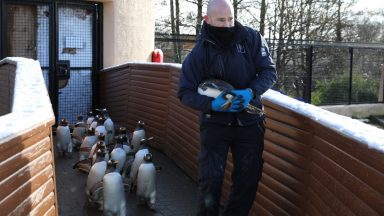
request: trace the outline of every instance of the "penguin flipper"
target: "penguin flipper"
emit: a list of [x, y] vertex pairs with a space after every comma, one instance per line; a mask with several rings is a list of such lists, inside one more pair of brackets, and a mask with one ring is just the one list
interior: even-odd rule
[[81, 160], [77, 162], [73, 165], [73, 169], [78, 169], [83, 171], [87, 173], [89, 173], [89, 172], [91, 168], [91, 160], [87, 158], [88, 159]]
[[92, 198], [95, 194], [96, 194], [100, 193], [103, 188], [103, 182], [101, 181], [97, 183], [92, 186], [89, 191], [90, 191], [90, 194]]

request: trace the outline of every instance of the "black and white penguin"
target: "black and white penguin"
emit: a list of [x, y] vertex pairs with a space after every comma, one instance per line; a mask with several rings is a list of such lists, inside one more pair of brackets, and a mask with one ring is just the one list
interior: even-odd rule
[[66, 156], [64, 155], [71, 156], [72, 154], [72, 150], [73, 146], [72, 144], [70, 130], [68, 125], [68, 121], [66, 119], [62, 119], [59, 124], [59, 125], [56, 130], [56, 145], [58, 149], [59, 153], [59, 155]]
[[115, 147], [114, 148], [111, 153], [111, 160], [117, 161], [118, 162], [117, 167], [118, 172], [121, 173], [123, 169], [126, 159], [127, 154], [123, 148], [123, 143], [122, 145], [123, 140], [123, 136], [121, 134], [116, 141]]
[[107, 148], [104, 141], [105, 136], [102, 134], [101, 133], [98, 137], [98, 141], [96, 143], [92, 148], [88, 158], [92, 161], [91, 162], [92, 166], [95, 162], [97, 158], [97, 151], [101, 149], [101, 150], [105, 151], [105, 156], [104, 156], [106, 161], [108, 161], [110, 159], [109, 152], [108, 153]]
[[97, 136], [101, 134], [104, 134], [105, 138], [104, 139], [105, 144], [108, 145], [109, 143], [107, 137], [107, 131], [104, 125], [105, 119], [103, 116], [98, 115], [97, 118], [97, 124], [95, 130], [95, 135]]
[[119, 164], [119, 162], [112, 159], [108, 161], [108, 169], [106, 173], [103, 178], [103, 215], [123, 216], [127, 215], [126, 214], [126, 202], [125, 193], [122, 176], [120, 174], [117, 168]]
[[140, 144], [141, 140], [146, 138], [144, 127], [145, 125], [143, 121], [139, 120], [135, 129], [132, 136], [131, 144], [133, 147], [134, 152], [137, 152], [140, 146]]
[[107, 166], [107, 162], [105, 159], [105, 151], [101, 149], [99, 149], [96, 154], [97, 154], [96, 160], [94, 164], [92, 166], [89, 172], [86, 184], [85, 191], [87, 202], [89, 205], [98, 204], [99, 208], [99, 210], [102, 210], [103, 206], [102, 180], [106, 172]]
[[117, 134], [118, 136], [115, 136], [115, 139], [117, 139], [120, 135], [123, 136], [123, 140], [122, 145], [123, 143], [123, 148], [128, 155], [128, 152], [131, 152], [132, 148], [127, 130], [125, 127], [119, 127], [117, 131]]
[[77, 115], [77, 121], [74, 127], [71, 138], [72, 138], [72, 142], [74, 146], [74, 148], [79, 149], [86, 135], [86, 129], [87, 127], [84, 121], [83, 122], [83, 118], [80, 114], [78, 117]]
[[93, 129], [89, 128], [87, 134], [87, 135], [84, 139], [81, 145], [79, 150], [79, 154], [80, 160], [84, 160], [84, 159], [88, 158], [92, 148], [96, 143], [97, 142], [97, 138]]
[[90, 110], [87, 114], [87, 121], [86, 119], [87, 128], [89, 128], [94, 120], [95, 117], [93, 112], [91, 111]]
[[84, 140], [79, 152], [80, 154], [80, 160], [73, 165], [73, 169], [78, 169], [87, 173], [89, 173], [90, 170], [92, 166], [95, 162], [97, 157], [97, 151], [100, 150], [104, 151], [105, 153], [104, 157], [107, 158], [104, 160], [108, 161], [109, 159], [109, 155], [106, 149], [105, 143], [103, 142], [104, 138], [104, 135], [102, 134], [97, 137], [93, 134], [93, 130], [90, 129], [88, 133], [89, 135]]
[[105, 127], [107, 132], [106, 137], [107, 141], [106, 142], [107, 144], [111, 143], [114, 138], [115, 134], [115, 131], [114, 124], [106, 108], [105, 108], [100, 111], [105, 119], [104, 124]]
[[143, 161], [140, 166], [138, 171], [137, 178], [137, 189], [136, 193], [139, 203], [144, 204], [146, 203], [151, 209], [154, 209], [154, 207], [156, 199], [156, 169], [152, 161], [152, 155], [151, 153], [147, 153], [144, 157]]
[[153, 137], [151, 137], [147, 139], [142, 139], [140, 143], [140, 149], [135, 153], [135, 157], [131, 167], [129, 179], [130, 186], [130, 190], [132, 191], [136, 188], [137, 184], [137, 176], [138, 170], [143, 160], [145, 155], [149, 153], [148, 144], [149, 141], [153, 139]]

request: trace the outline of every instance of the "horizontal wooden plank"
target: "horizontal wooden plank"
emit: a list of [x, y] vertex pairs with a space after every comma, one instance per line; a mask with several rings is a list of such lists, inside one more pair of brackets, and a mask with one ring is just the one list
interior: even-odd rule
[[[347, 206], [334, 196], [328, 187], [321, 184], [317, 178], [313, 176], [310, 176], [309, 181], [309, 190], [313, 190], [313, 193], [320, 199], [324, 202], [325, 205], [329, 206], [330, 209], [337, 215], [346, 215], [344, 216], [350, 215], [354, 215], [354, 214]], [[315, 203], [311, 205], [313, 205], [317, 208], [319, 208], [319, 206]], [[313, 200], [309, 200], [312, 204]]]
[[44, 200], [42, 200], [37, 207], [32, 210], [30, 214], [33, 215], [43, 215], [50, 210], [55, 203], [55, 198], [54, 193], [50, 193], [50, 194], [46, 196]]
[[11, 193], [37, 174], [46, 167], [53, 163], [52, 152], [48, 151], [44, 153], [39, 157], [29, 163], [25, 166], [20, 169], [15, 171], [14, 173], [4, 180], [0, 182], [0, 200], [2, 200]]
[[268, 197], [282, 209], [287, 212], [291, 215], [296, 215], [300, 214], [300, 210], [299, 205], [295, 205], [296, 202], [296, 204], [300, 204], [298, 196], [291, 190], [281, 184], [280, 184], [272, 178], [266, 174], [263, 174], [262, 178], [263, 178], [262, 184], [267, 190], [260, 189], [260, 193], [264, 192], [269, 194], [264, 196]]
[[50, 179], [33, 193], [19, 205], [9, 214], [12, 215], [16, 216], [23, 215], [42, 215], [45, 213], [44, 212], [37, 214], [39, 211], [39, 206], [49, 206], [50, 208], [55, 205], [55, 196], [53, 192], [54, 190], [54, 183], [53, 179]]
[[269, 198], [270, 193], [269, 193], [267, 188], [261, 183], [259, 183], [259, 187], [258, 192], [256, 198], [256, 202], [263, 206], [265, 210], [269, 212], [273, 215], [289, 215], [289, 213], [280, 208], [277, 204], [273, 198]]
[[303, 156], [308, 156], [311, 146], [307, 143], [308, 144], [303, 143], [279, 133], [275, 131], [273, 131], [267, 128], [266, 131], [265, 135], [265, 139], [277, 144], [283, 148], [289, 149], [290, 150]]
[[53, 178], [53, 166], [49, 165], [45, 169], [25, 183], [19, 189], [15, 191], [0, 202], [0, 208], [1, 212], [5, 215], [9, 214], [12, 211], [21, 203], [37, 190], [43, 185], [45, 184]]
[[[150, 107], [156, 109], [162, 110], [166, 110], [168, 109], [167, 102], [166, 98], [153, 96], [151, 95], [147, 95], [138, 93], [138, 94], [133, 95], [129, 96], [129, 106], [132, 104], [136, 104], [141, 106], [144, 107]], [[163, 115], [164, 118], [167, 116]]]
[[31, 161], [32, 161], [39, 157], [43, 154], [51, 149], [51, 143], [49, 137], [47, 137], [42, 140], [38, 142], [34, 145], [18, 153], [4, 161], [0, 162], [0, 182], [2, 181], [6, 178], [11, 175], [16, 171], [23, 168], [25, 166]]
[[[323, 152], [313, 151], [312, 158], [314, 162], [323, 169], [327, 173], [331, 176], [341, 185], [347, 189], [357, 197], [363, 202], [371, 208], [378, 212], [379, 214], [384, 215], [384, 195], [380, 192], [384, 188], [375, 188], [374, 186], [383, 185], [384, 180], [384, 176], [376, 176], [376, 170], [370, 170], [369, 167], [361, 167], [358, 161], [349, 160], [348, 156], [340, 155], [332, 155], [336, 153], [329, 151]], [[364, 181], [355, 176], [354, 174], [364, 178]], [[340, 163], [340, 158], [344, 158], [346, 160]], [[355, 170], [350, 171], [354, 166]], [[323, 146], [327, 146], [325, 143]]]
[[255, 202], [252, 207], [250, 213], [249, 211], [249, 216], [274, 216], [269, 212], [262, 206], [256, 202]]
[[7, 149], [12, 148], [16, 145], [25, 140], [36, 135], [37, 134], [44, 133], [44, 131], [48, 128], [52, 127], [55, 121], [54, 117], [53, 117], [46, 122], [43, 122], [35, 127], [31, 128], [29, 128], [25, 131], [19, 134], [15, 134], [15, 137], [11, 139], [6, 142], [0, 143], [0, 152], [5, 152]]
[[274, 167], [267, 163], [264, 163], [263, 168], [263, 175], [266, 174], [275, 180], [279, 182], [301, 196], [302, 199], [304, 199], [305, 190], [307, 189], [305, 183], [301, 182], [282, 171]]
[[5, 143], [1, 151], [2, 152], [0, 155], [0, 162], [4, 161], [9, 158], [13, 156], [17, 153], [26, 149], [33, 145], [49, 136], [50, 136], [50, 128], [46, 127], [41, 132], [27, 138], [28, 139], [23, 140], [16, 144], [6, 146], [6, 144]]
[[375, 169], [371, 167], [344, 151], [343, 151], [332, 144], [318, 137], [315, 137], [314, 142], [314, 148], [335, 162], [336, 164], [355, 176], [363, 182], [371, 187], [376, 191], [384, 195], [384, 188], [382, 183], [384, 182], [384, 173], [379, 172]]
[[369, 206], [360, 199], [354, 193], [349, 190], [342, 184], [338, 180], [334, 178], [323, 169], [314, 163], [311, 163], [311, 176], [330, 191], [334, 195], [330, 197], [333, 201], [338, 200], [343, 203], [346, 207], [350, 209], [353, 214], [360, 215], [380, 215]]
[[[310, 188], [308, 188], [307, 194], [308, 198], [308, 202], [309, 201], [307, 205], [313, 206], [311, 208], [311, 214], [322, 215], [337, 216], [332, 210], [324, 201], [319, 198], [318, 194], [317, 194]], [[308, 210], [309, 210], [308, 206], [306, 206]], [[312, 209], [313, 208], [315, 209]]]
[[263, 156], [264, 160], [264, 164], [267, 163], [277, 169], [285, 173], [295, 179], [301, 182], [305, 183], [305, 181], [307, 176], [307, 172], [301, 168], [297, 167], [290, 163], [267, 151], [264, 151]]
[[368, 147], [368, 146], [348, 137], [344, 136], [339, 132], [312, 121], [313, 127], [315, 131], [317, 136], [326, 141], [333, 144], [334, 146], [351, 155], [360, 161], [375, 169], [380, 173], [384, 173], [384, 157], [383, 153], [376, 150]]
[[312, 139], [312, 132], [305, 131], [280, 122], [276, 121], [272, 119], [267, 119], [266, 122], [266, 128], [276, 133], [278, 133], [288, 137], [299, 142], [305, 143], [309, 143]]
[[170, 74], [169, 69], [168, 69], [161, 71], [159, 71], [156, 67], [156, 70], [141, 69], [141, 68], [139, 69], [132, 69], [131, 72], [132, 77], [140, 76], [141, 77], [152, 77], [164, 79], [168, 79], [170, 78]]
[[153, 89], [153, 91], [161, 91], [168, 92], [168, 86], [164, 84], [152, 83], [145, 82], [136, 80], [131, 80], [130, 85], [131, 86], [140, 86], [144, 88]]
[[265, 111], [266, 113], [266, 117], [280, 122], [302, 130], [311, 130], [310, 124], [308, 123], [307, 118], [304, 117], [299, 115], [290, 115], [282, 111], [269, 108], [268, 110], [267, 107]]
[[282, 159], [293, 164], [298, 167], [306, 170], [308, 166], [309, 159], [303, 156], [281, 146], [280, 145], [275, 143], [268, 140], [265, 140], [265, 145], [264, 149], [269, 152], [272, 153]]
[[168, 91], [153, 91], [152, 89], [143, 87], [141, 86], [130, 86], [129, 90], [132, 92], [139, 93], [147, 95], [150, 95], [162, 98], [164, 98], [164, 100], [169, 98], [169, 96], [170, 96]]

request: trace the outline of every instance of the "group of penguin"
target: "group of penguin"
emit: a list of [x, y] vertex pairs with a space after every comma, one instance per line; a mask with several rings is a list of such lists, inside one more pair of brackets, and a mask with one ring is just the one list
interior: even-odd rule
[[113, 122], [106, 109], [96, 109], [97, 115], [90, 111], [87, 119], [84, 123], [82, 116], [77, 116], [77, 121], [73, 128], [72, 133], [65, 119], [61, 120], [59, 125], [56, 130], [56, 146], [60, 156], [72, 156], [73, 149], [79, 150], [79, 161], [72, 166], [74, 168], [88, 173], [85, 191], [87, 205], [91, 206], [95, 206], [102, 210], [104, 215], [126, 215], [126, 204], [125, 191], [136, 192], [137, 198], [140, 204], [147, 204], [150, 209], [154, 210], [156, 198], [156, 171], [160, 171], [161, 167], [156, 167], [152, 161], [152, 155], [149, 151], [148, 144], [153, 137], [146, 138], [144, 127], [145, 125], [143, 121], [138, 121], [135, 130], [130, 135], [125, 127], [115, 127]]

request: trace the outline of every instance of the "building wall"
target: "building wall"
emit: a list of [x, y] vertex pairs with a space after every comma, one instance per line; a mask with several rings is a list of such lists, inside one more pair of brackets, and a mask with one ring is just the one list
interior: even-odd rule
[[146, 62], [151, 60], [151, 53], [154, 48], [155, 15], [154, 6], [154, 0], [145, 0], [141, 1], [131, 0], [104, 0], [103, 3], [103, 29], [104, 27], [103, 40], [104, 58], [103, 62], [104, 68], [129, 62]]

